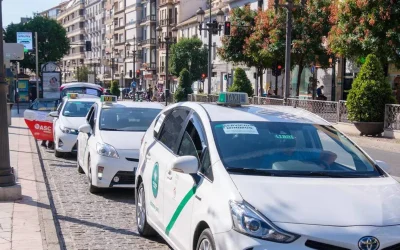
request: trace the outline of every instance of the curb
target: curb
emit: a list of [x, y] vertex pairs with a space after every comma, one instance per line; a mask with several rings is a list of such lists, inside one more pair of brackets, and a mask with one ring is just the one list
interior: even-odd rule
[[47, 177], [45, 173], [43, 163], [39, 146], [36, 140], [32, 136], [30, 139], [30, 144], [32, 149], [36, 149], [37, 153], [32, 156], [33, 164], [36, 183], [36, 187], [38, 195], [38, 199], [37, 204], [39, 220], [41, 230], [43, 247], [44, 250], [63, 250], [60, 244], [60, 228], [55, 219], [56, 212], [49, 185]]

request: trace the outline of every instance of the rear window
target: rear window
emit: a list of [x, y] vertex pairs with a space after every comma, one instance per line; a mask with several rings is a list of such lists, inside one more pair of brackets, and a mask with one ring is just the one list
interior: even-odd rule
[[92, 95], [100, 97], [102, 94], [102, 92], [100, 90], [92, 88], [82, 87], [72, 87], [74, 88], [69, 88], [63, 89], [61, 93], [61, 97], [63, 97], [67, 95], [69, 93], [74, 93], [83, 94]]
[[64, 108], [63, 111], [63, 116], [68, 117], [85, 117], [90, 109], [94, 103], [95, 102], [84, 102], [74, 101], [70, 101], [66, 103]]

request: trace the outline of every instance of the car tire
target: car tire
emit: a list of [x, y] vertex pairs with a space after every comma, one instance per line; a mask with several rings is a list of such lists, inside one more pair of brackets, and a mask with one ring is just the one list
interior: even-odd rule
[[91, 163], [90, 158], [89, 156], [88, 163], [88, 174], [89, 188], [89, 192], [93, 194], [95, 194], [99, 192], [100, 191], [98, 187], [94, 186], [92, 183], [92, 178]]
[[201, 234], [197, 242], [196, 250], [216, 250], [215, 243], [210, 229], [208, 228], [201, 233]]
[[79, 156], [80, 158], [79, 154], [79, 150], [78, 145], [80, 144], [77, 144], [77, 169], [78, 173], [83, 174], [84, 172], [82, 168], [79, 163]]
[[136, 216], [137, 228], [140, 235], [145, 237], [154, 236], [157, 234], [155, 230], [148, 224], [147, 219], [146, 208], [145, 195], [145, 191], [143, 182], [142, 182], [137, 190], [137, 194], [135, 198], [136, 210]]
[[61, 158], [63, 155], [63, 153], [58, 151], [55, 149], [54, 150], [54, 156], [57, 158]]

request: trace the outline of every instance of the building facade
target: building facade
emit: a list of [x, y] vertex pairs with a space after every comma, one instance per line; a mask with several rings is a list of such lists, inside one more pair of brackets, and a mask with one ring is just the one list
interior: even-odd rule
[[84, 16], [85, 11], [84, 7], [86, 3], [82, 0], [70, 0], [60, 11], [57, 17], [57, 21], [66, 29], [67, 33], [67, 38], [69, 39], [71, 46], [70, 50], [67, 55], [64, 56], [61, 63], [61, 67], [63, 71], [64, 78], [64, 82], [72, 81], [77, 79], [77, 75], [79, 68], [83, 65], [85, 57], [85, 14]]

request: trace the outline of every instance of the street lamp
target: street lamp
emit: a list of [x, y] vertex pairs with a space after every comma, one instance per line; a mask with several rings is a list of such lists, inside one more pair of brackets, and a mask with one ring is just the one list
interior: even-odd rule
[[[287, 9], [286, 32], [286, 42], [285, 63], [285, 85], [284, 98], [284, 102], [287, 103], [287, 98], [289, 97], [290, 85], [290, 76], [291, 70], [290, 72], [291, 64], [291, 53], [292, 31], [292, 17], [293, 13], [292, 12], [294, 8], [299, 7], [304, 7], [306, 3], [307, 0], [301, 0], [301, 6], [294, 4], [294, 0], [286, 0], [286, 4], [281, 4], [280, 5], [279, 0], [275, 0], [275, 8], [277, 11], [278, 7], [282, 7]], [[300, 84], [300, 81], [297, 83]]]
[[[165, 75], [166, 79], [165, 98], [165, 102], [167, 106], [169, 95], [170, 86], [169, 77], [168, 67], [169, 61], [169, 46], [175, 43], [175, 38], [177, 34], [177, 29], [178, 28], [174, 27], [171, 29], [172, 37], [169, 37], [169, 34], [168, 29], [166, 35], [164, 38], [165, 41], [162, 41], [162, 32], [163, 30], [161, 26], [158, 26], [156, 30], [158, 32], [159, 36], [159, 42], [160, 46], [163, 44], [167, 45], [166, 46], [166, 58]], [[166, 26], [169, 27], [171, 26]]]
[[131, 45], [128, 41], [125, 45], [127, 53], [128, 58], [130, 53], [130, 48], [133, 47], [132, 53], [133, 61], [133, 73], [132, 77], [133, 81], [135, 81], [136, 67], [136, 56], [139, 55], [139, 51], [140, 51], [142, 47], [140, 42], [136, 43], [136, 38], [133, 38], [133, 45]]
[[203, 23], [205, 19], [205, 11], [201, 8], [196, 12], [197, 16], [197, 20], [199, 24], [199, 27], [200, 35], [203, 30], [208, 32], [208, 90], [207, 94], [211, 94], [211, 87], [212, 65], [212, 56], [211, 52], [212, 48], [212, 35], [215, 35], [219, 33], [222, 29], [220, 24], [224, 21], [225, 17], [225, 13], [220, 9], [219, 10], [216, 14], [216, 21], [215, 19], [212, 23], [212, 9], [211, 0], [210, 1], [209, 23], [206, 23], [207, 28], [203, 27]]

